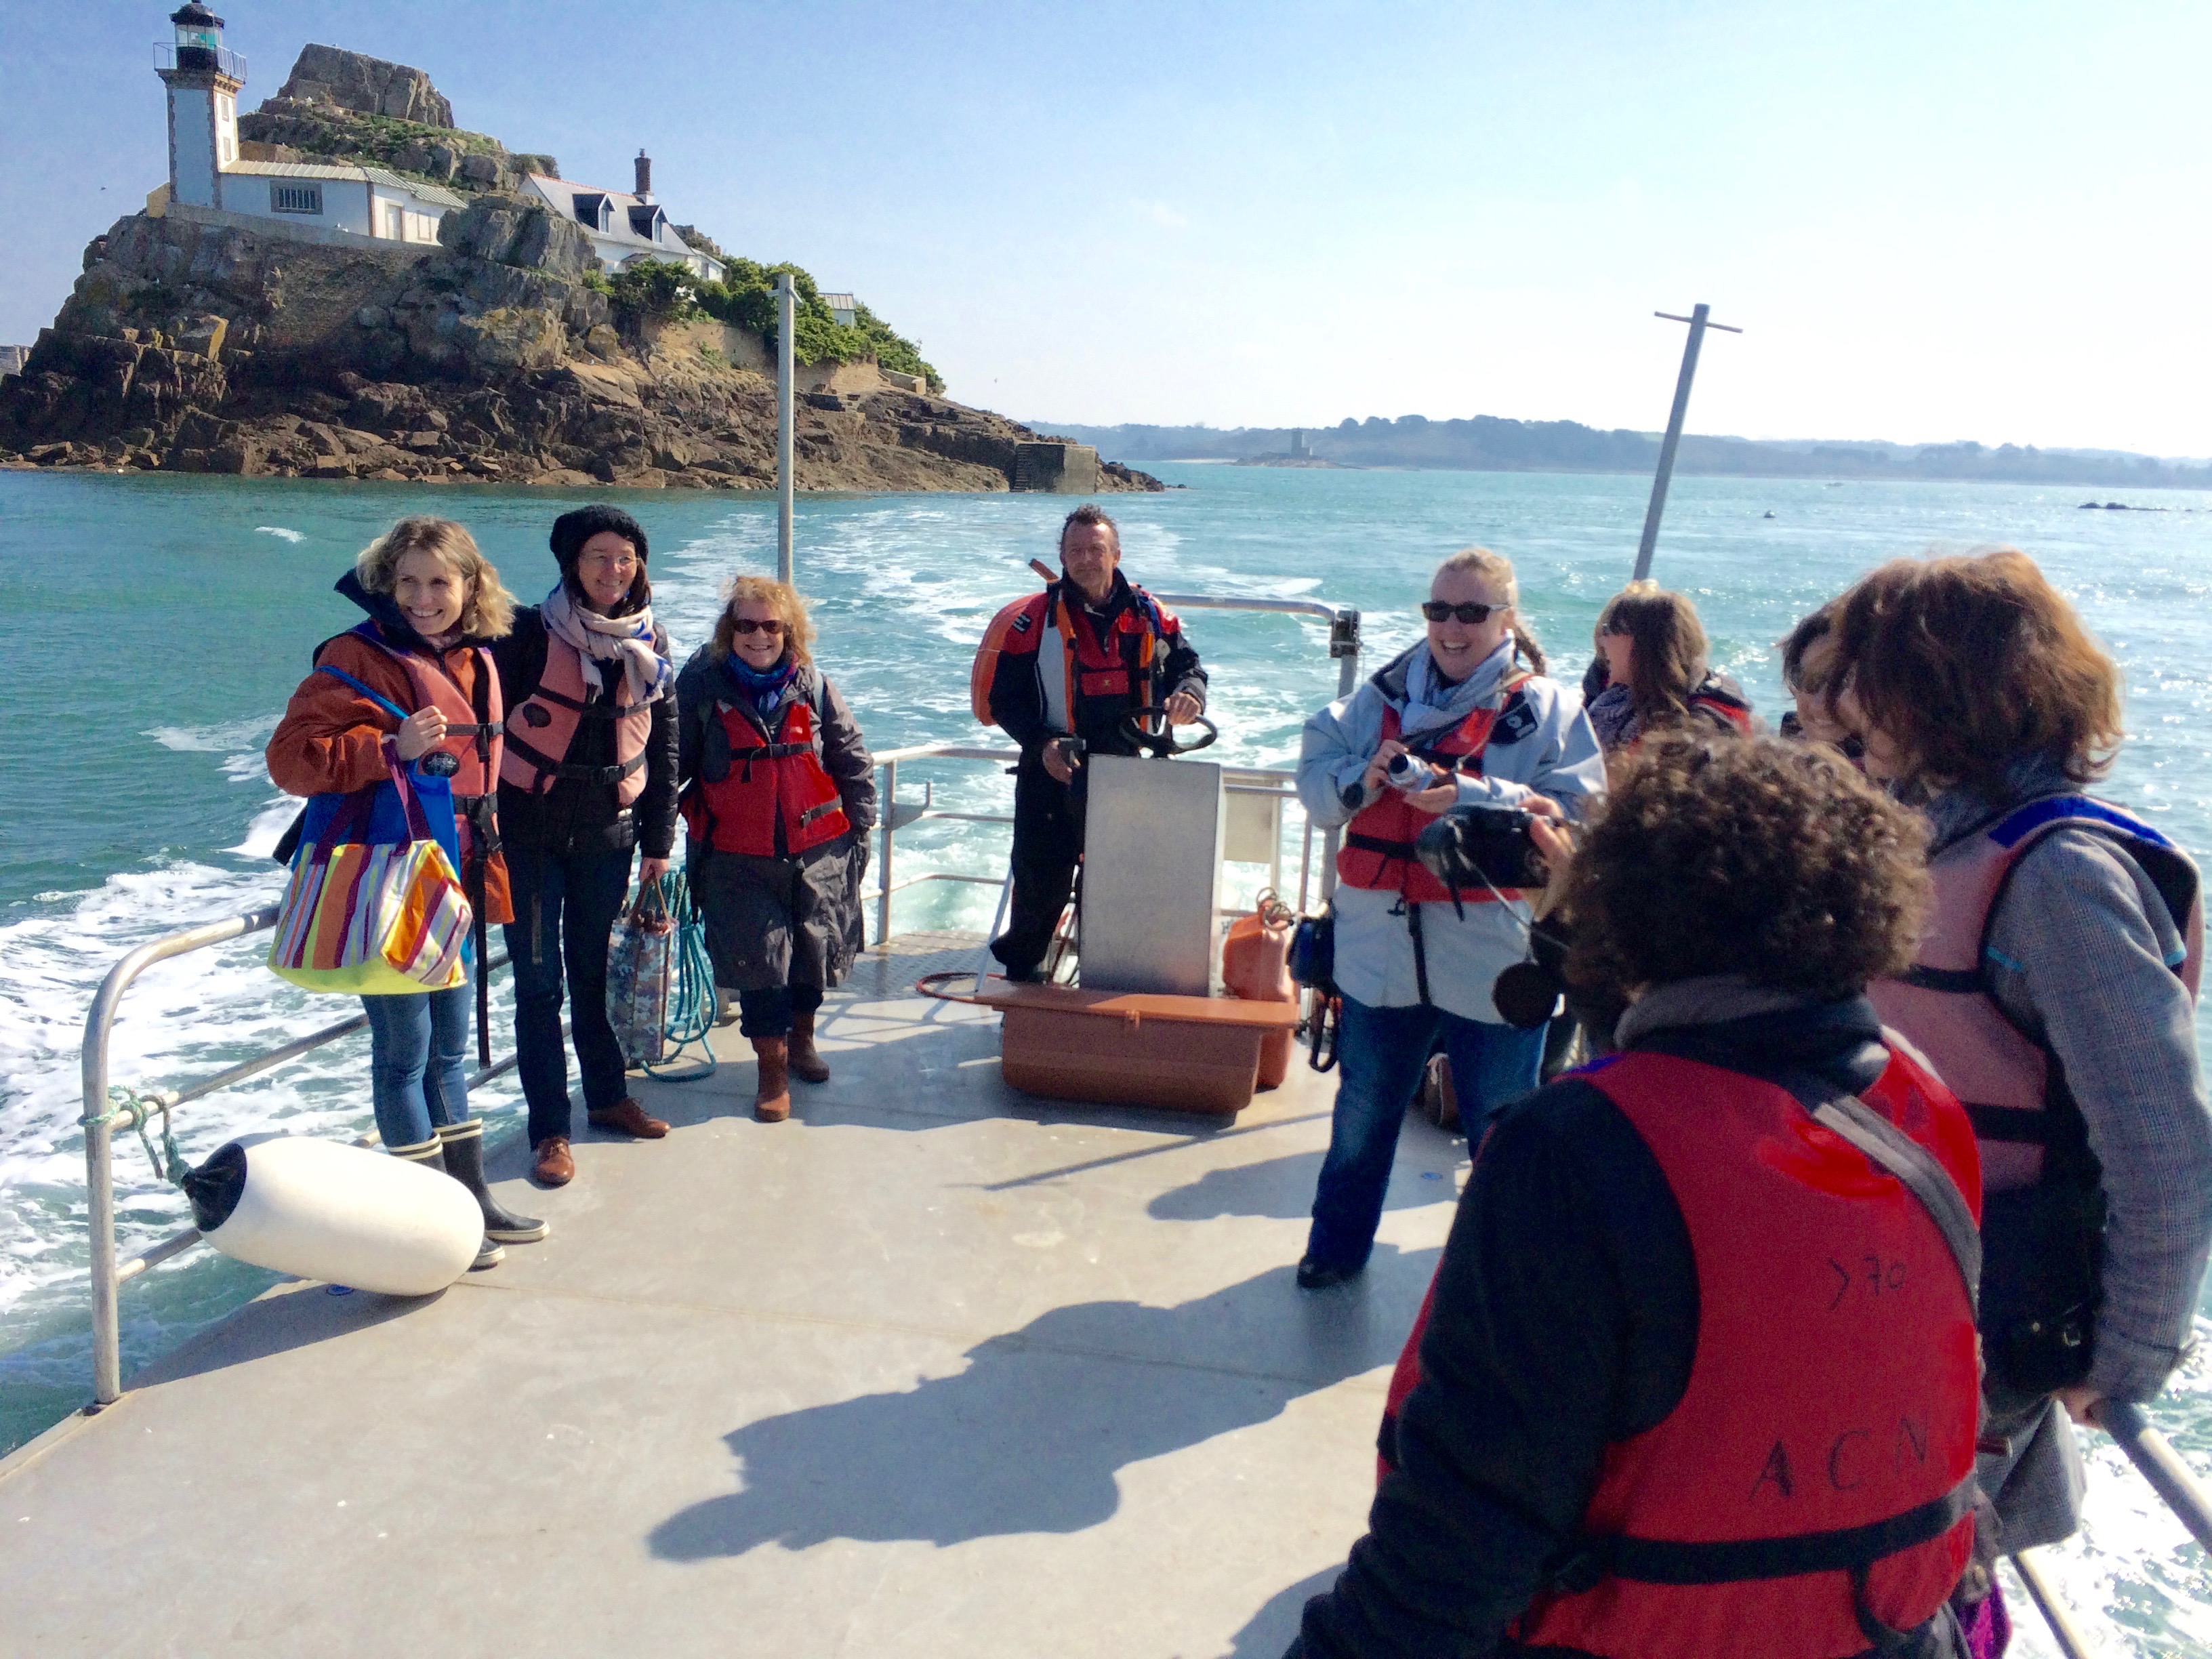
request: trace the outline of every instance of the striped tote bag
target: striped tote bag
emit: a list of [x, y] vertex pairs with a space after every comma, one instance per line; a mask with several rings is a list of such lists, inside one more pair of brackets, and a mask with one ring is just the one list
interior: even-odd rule
[[474, 916], [447, 852], [431, 834], [421, 804], [401, 768], [393, 766], [391, 775], [404, 812], [407, 840], [378, 843], [356, 838], [365, 830], [376, 787], [358, 792], [296, 855], [276, 925], [268, 964], [280, 977], [311, 991], [362, 995], [405, 994], [458, 988], [467, 981], [463, 952]]

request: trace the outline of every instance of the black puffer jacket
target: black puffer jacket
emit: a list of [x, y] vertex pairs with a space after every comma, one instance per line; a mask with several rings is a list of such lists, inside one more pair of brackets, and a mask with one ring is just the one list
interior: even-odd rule
[[[867, 831], [878, 821], [873, 761], [848, 705], [817, 666], [800, 668], [776, 707], [776, 726], [791, 703], [803, 700], [812, 708], [817, 757], [837, 787], [850, 832], [792, 858], [713, 851], [694, 839], [687, 849], [688, 880], [703, 920], [718, 985], [742, 991], [793, 983], [823, 988], [836, 984], [864, 943], [861, 892], [868, 857]], [[764, 742], [772, 735], [710, 647], [695, 652], [678, 677], [679, 781], [687, 787], [704, 779], [714, 746], [727, 744], [719, 710], [725, 701], [752, 719]]]
[[[502, 835], [510, 849], [550, 857], [638, 846], [647, 857], [668, 858], [674, 846], [678, 788], [678, 720], [673, 693], [653, 705], [644, 790], [630, 808], [618, 806], [615, 785], [560, 779], [541, 797], [510, 783], [501, 784], [499, 810]], [[506, 708], [511, 712], [537, 690], [544, 671], [550, 641], [538, 606], [518, 609], [512, 631], [492, 646]], [[572, 764], [603, 768], [615, 763], [615, 737], [611, 720], [580, 720], [566, 760]], [[665, 659], [671, 652], [665, 631], [655, 627], [654, 648]], [[611, 701], [615, 692], [612, 673], [593, 701]]]

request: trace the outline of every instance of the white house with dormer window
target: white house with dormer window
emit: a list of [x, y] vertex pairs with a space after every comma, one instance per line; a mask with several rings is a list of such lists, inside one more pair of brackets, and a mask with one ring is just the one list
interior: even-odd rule
[[651, 194], [651, 161], [641, 150], [635, 161], [635, 191], [623, 193], [544, 175], [530, 175], [526, 189], [562, 216], [581, 226], [604, 267], [611, 271], [652, 260], [683, 264], [702, 280], [720, 282], [726, 271], [722, 262], [689, 246], [677, 232], [668, 215]]
[[444, 213], [466, 206], [465, 198], [450, 191], [373, 167], [258, 161], [240, 160], [237, 131], [237, 97], [246, 78], [246, 62], [223, 45], [223, 20], [194, 0], [171, 14], [175, 40], [157, 48], [157, 70], [167, 93], [169, 183], [149, 201], [149, 212], [177, 205], [381, 240], [434, 245]]

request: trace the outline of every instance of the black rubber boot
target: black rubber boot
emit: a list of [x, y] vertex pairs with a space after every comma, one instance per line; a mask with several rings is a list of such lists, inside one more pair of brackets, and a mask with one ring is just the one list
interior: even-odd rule
[[545, 1238], [550, 1229], [542, 1219], [518, 1217], [505, 1210], [488, 1190], [483, 1170], [483, 1121], [471, 1119], [460, 1124], [441, 1126], [436, 1132], [443, 1152], [445, 1170], [468, 1188], [479, 1202], [488, 1238], [504, 1243], [536, 1242]]
[[[442, 1152], [442, 1143], [434, 1136], [433, 1139], [410, 1146], [387, 1149], [392, 1156], [421, 1164], [432, 1170], [448, 1173]], [[484, 1270], [495, 1266], [504, 1259], [504, 1249], [487, 1234], [480, 1242], [478, 1251], [471, 1267], [471, 1272]]]

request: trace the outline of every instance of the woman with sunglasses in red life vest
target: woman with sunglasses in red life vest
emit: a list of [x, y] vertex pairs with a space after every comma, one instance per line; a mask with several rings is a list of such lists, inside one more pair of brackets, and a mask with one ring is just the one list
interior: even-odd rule
[[[295, 692], [265, 751], [270, 778], [286, 793], [311, 797], [300, 831], [312, 842], [349, 795], [372, 794], [366, 840], [406, 840], [404, 816], [389, 769], [402, 764], [435, 797], [449, 792], [453, 812], [431, 826], [460, 876], [480, 927], [513, 919], [495, 810], [504, 708], [489, 645], [510, 629], [514, 601], [465, 528], [447, 519], [404, 518], [363, 550], [336, 589], [368, 614], [362, 623], [317, 647], [314, 670]], [[473, 985], [444, 990], [362, 998], [371, 1032], [371, 1091], [380, 1136], [391, 1154], [445, 1170], [477, 1196], [487, 1231], [477, 1267], [497, 1262], [503, 1244], [543, 1239], [546, 1223], [506, 1212], [485, 1184], [481, 1121], [470, 1117], [466, 1083]], [[472, 981], [484, 972], [472, 937], [465, 955]]]
[[1921, 826], [1827, 750], [1777, 738], [1658, 733], [1625, 759], [1579, 848], [1542, 820], [1533, 830], [1577, 924], [1568, 978], [1604, 1000], [1625, 1002], [1618, 1050], [1504, 1109], [1479, 1148], [1433, 1283], [1388, 1393], [1370, 1527], [1332, 1590], [1308, 1603], [1292, 1659], [1540, 1653], [1556, 1659], [1967, 1659], [1952, 1597], [1973, 1551], [1978, 1398], [1974, 1300], [1979, 1176], [1972, 1130], [1958, 1101], [1885, 1033], [1864, 987], [1909, 960], [1926, 898]]
[[679, 805], [688, 830], [687, 878], [704, 925], [717, 985], [738, 993], [742, 1030], [759, 1061], [755, 1117], [779, 1122], [790, 1114], [789, 1076], [819, 1084], [830, 1075], [815, 1045], [816, 1017], [825, 991], [844, 974], [860, 945], [860, 885], [866, 866], [866, 832], [878, 820], [872, 760], [848, 704], [811, 657], [813, 631], [804, 602], [789, 586], [763, 576], [739, 575], [732, 581], [712, 640], [690, 659], [678, 678]]
[[1690, 599], [1646, 580], [1632, 585], [1608, 602], [1595, 625], [1596, 658], [1585, 677], [1583, 692], [1591, 722], [1608, 754], [1630, 747], [1644, 732], [1692, 724], [1723, 731], [1749, 732], [1753, 722], [1751, 706], [1736, 682], [1710, 669], [1707, 637]]
[[1982, 1320], [1989, 1414], [1981, 1479], [1996, 1504], [2006, 1552], [2063, 1539], [2078, 1525], [2083, 1474], [2068, 1417], [2094, 1423], [2100, 1401], [2148, 1401], [2162, 1390], [2189, 1343], [2212, 1237], [2212, 1118], [2200, 1064], [2195, 1016], [2203, 942], [2197, 870], [2185, 853], [2136, 814], [2089, 795], [2123, 739], [2120, 671], [2031, 559], [2014, 549], [1976, 556], [1894, 561], [1873, 571], [1834, 604], [1828, 703], [1863, 742], [1867, 773], [1929, 822], [1935, 904], [1911, 969], [1872, 988], [1875, 1006], [1966, 1103], [1981, 1142], [1987, 1189]]
[[[1315, 825], [1345, 830], [1334, 897], [1334, 981], [1341, 994], [1340, 1080], [1298, 1285], [1322, 1291], [1364, 1271], [1383, 1207], [1401, 1124], [1435, 1045], [1449, 1055], [1463, 1129], [1474, 1142], [1488, 1112], [1537, 1085], [1544, 1032], [1509, 1024], [1492, 994], [1501, 972], [1530, 957], [1530, 895], [1516, 889], [1462, 889], [1455, 896], [1414, 855], [1420, 830], [1455, 806], [1492, 805], [1571, 820], [1604, 787], [1603, 757], [1574, 693], [1543, 675], [1542, 653], [1517, 619], [1517, 587], [1510, 562], [1486, 549], [1456, 552], [1436, 571], [1421, 611], [1426, 635], [1346, 697], [1310, 717], [1304, 732], [1297, 785]], [[1393, 781], [1394, 760], [1411, 775]]]
[[[626, 1063], [606, 1011], [610, 937], [628, 893], [634, 858], [641, 890], [665, 872], [676, 831], [676, 715], [667, 635], [653, 621], [646, 532], [628, 512], [597, 503], [559, 515], [548, 538], [561, 575], [542, 604], [518, 611], [513, 630], [493, 647], [508, 710], [499, 798], [516, 919], [505, 932], [514, 977], [517, 1073], [526, 1099], [535, 1179], [556, 1188], [574, 1176], [566, 1046], [574, 1044], [588, 1122], [599, 1128], [645, 1139], [664, 1138], [669, 1128], [626, 1091]], [[561, 1030], [564, 1000], [569, 1018], [567, 1043]]]

